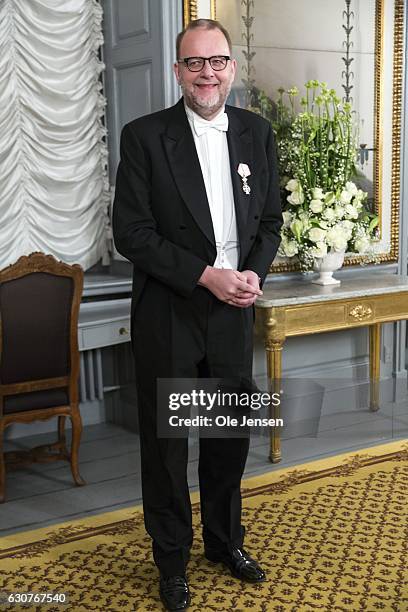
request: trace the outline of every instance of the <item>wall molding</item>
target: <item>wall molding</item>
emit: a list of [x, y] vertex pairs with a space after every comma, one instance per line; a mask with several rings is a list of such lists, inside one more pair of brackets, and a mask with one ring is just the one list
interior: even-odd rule
[[180, 97], [180, 93], [179, 88], [172, 70], [172, 66], [175, 60], [175, 42], [177, 34], [182, 30], [183, 24], [183, 8], [181, 2], [174, 2], [174, 0], [161, 0], [162, 8], [161, 15], [162, 15], [163, 69], [164, 97], [165, 108], [174, 105]]

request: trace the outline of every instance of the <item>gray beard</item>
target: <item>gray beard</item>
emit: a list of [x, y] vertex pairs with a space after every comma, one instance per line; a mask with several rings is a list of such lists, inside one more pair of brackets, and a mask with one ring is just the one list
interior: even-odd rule
[[202, 104], [191, 96], [185, 89], [184, 85], [180, 84], [181, 88], [184, 98], [185, 102], [189, 108], [205, 119], [214, 115], [223, 107], [228, 96], [231, 88], [228, 88], [225, 97], [217, 95], [217, 100], [213, 101], [210, 99], [202, 103]]

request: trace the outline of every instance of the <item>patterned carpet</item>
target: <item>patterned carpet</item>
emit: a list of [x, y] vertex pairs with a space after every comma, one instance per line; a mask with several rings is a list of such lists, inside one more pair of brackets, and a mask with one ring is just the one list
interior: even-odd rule
[[[195, 540], [188, 572], [192, 596], [191, 612], [227, 611], [288, 612], [329, 611], [407, 612], [408, 605], [408, 442], [402, 441], [390, 444], [270, 473], [244, 481], [244, 521], [247, 527], [246, 548], [256, 556], [268, 572], [268, 581], [259, 585], [247, 585], [234, 580], [218, 566], [204, 560], [201, 540]], [[70, 603], [42, 605], [0, 604], [0, 609], [8, 610], [75, 611], [102, 610], [106, 612], [163, 610], [158, 595], [157, 574], [150, 552], [150, 543], [144, 532], [142, 512], [138, 509], [128, 509], [4, 538], [0, 546], [0, 592], [66, 593]], [[199, 509], [197, 495], [193, 494], [193, 516], [199, 534]]]

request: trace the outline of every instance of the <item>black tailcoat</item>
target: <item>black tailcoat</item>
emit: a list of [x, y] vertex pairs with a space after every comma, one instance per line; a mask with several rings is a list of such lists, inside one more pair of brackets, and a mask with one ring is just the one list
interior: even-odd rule
[[[186, 475], [187, 440], [159, 439], [156, 434], [156, 378], [205, 376], [210, 377], [251, 376], [253, 308], [241, 309], [221, 302], [197, 283], [207, 265], [212, 265], [216, 258], [215, 240], [207, 196], [193, 137], [182, 99], [174, 107], [135, 120], [123, 128], [121, 143], [121, 161], [118, 169], [113, 217], [114, 236], [117, 250], [134, 264], [132, 304], [132, 341], [135, 355], [142, 462], [142, 482], [146, 527], [153, 539], [153, 551], [156, 562], [163, 574], [183, 574], [192, 538], [190, 508]], [[238, 270], [252, 269], [263, 281], [280, 244], [279, 231], [282, 222], [274, 138], [269, 123], [254, 113], [227, 106], [229, 125], [227, 134], [240, 252]], [[213, 440], [200, 440], [199, 474], [204, 543], [208, 549], [243, 545], [243, 528], [240, 523], [241, 502], [239, 489], [248, 449], [248, 439]], [[248, 181], [251, 191], [249, 195], [244, 192], [242, 180], [237, 170], [240, 163], [247, 164], [251, 172]]]

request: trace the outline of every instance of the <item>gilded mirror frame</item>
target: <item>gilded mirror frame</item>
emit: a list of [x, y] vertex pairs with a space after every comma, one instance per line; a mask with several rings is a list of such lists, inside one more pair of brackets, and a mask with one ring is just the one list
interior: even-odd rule
[[[183, 23], [185, 27], [189, 22], [189, 21], [197, 19], [199, 15], [199, 10], [198, 8], [199, 0], [183, 0]], [[210, 4], [211, 18], [216, 19], [216, 0], [210, 0]]]
[[[393, 83], [392, 106], [392, 122], [391, 182], [389, 209], [390, 221], [390, 237], [389, 250], [379, 254], [378, 261], [384, 263], [398, 262], [399, 252], [399, 230], [400, 188], [400, 161], [402, 102], [403, 56], [404, 32], [404, 0], [394, 0], [393, 49], [392, 76]], [[382, 179], [384, 163], [383, 154], [383, 124], [382, 120], [384, 111], [384, 72], [385, 4], [386, 0], [375, 0], [375, 45], [374, 130], [374, 145], [376, 153], [374, 163], [374, 189], [376, 205], [376, 211], [381, 217], [384, 207], [379, 196], [382, 192]], [[185, 26], [190, 20], [203, 16], [199, 11], [199, 0], [183, 0]], [[299, 270], [299, 266], [287, 260], [271, 265], [271, 272], [289, 272]], [[357, 255], [346, 259], [345, 265], [358, 265], [364, 262], [363, 257]], [[210, 0], [211, 12], [211, 18], [217, 18], [217, 5], [223, 0]]]

